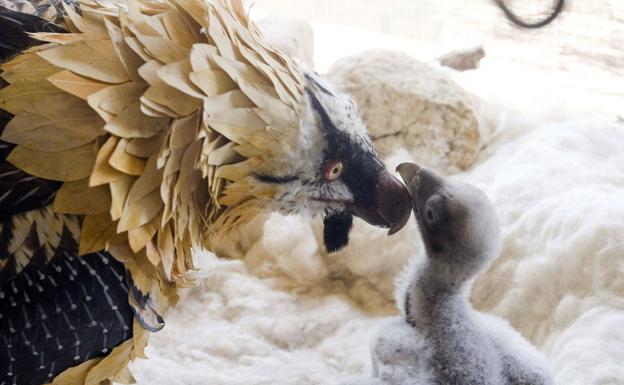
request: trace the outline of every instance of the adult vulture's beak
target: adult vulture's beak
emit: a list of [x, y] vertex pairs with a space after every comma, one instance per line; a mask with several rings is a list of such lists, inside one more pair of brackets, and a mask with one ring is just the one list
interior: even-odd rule
[[363, 205], [356, 203], [349, 206], [348, 210], [370, 224], [383, 227], [389, 228], [388, 235], [392, 235], [401, 229], [408, 221], [411, 211], [411, 199], [408, 192], [403, 184], [395, 177], [383, 168], [378, 175], [378, 181], [373, 195], [374, 199], [372, 204]]
[[406, 224], [411, 214], [411, 199], [404, 185], [383, 167], [377, 175], [375, 184], [370, 186], [365, 183], [365, 188], [369, 190], [366, 195], [367, 199], [362, 201], [356, 200], [347, 206], [345, 210], [333, 213], [324, 218], [324, 239], [326, 250], [330, 252], [336, 252], [348, 244], [349, 234], [352, 227], [352, 216], [355, 215], [373, 225], [389, 228], [388, 235], [394, 234]]

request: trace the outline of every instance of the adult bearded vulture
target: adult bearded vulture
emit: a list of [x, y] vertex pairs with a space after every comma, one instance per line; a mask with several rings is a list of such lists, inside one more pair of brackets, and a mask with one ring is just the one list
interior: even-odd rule
[[86, 0], [71, 5], [51, 0], [0, 1], [0, 47], [1, 69], [0, 110], [0, 384], [95, 384], [133, 381], [126, 364], [137, 357], [142, 357], [149, 333], [163, 328], [163, 313], [177, 301], [177, 288], [190, 284], [184, 274], [192, 268], [191, 248], [215, 249], [225, 235], [263, 211], [323, 214], [325, 246], [330, 252], [347, 245], [353, 215], [395, 232], [405, 224], [410, 213], [410, 199], [403, 185], [383, 167], [352, 100], [269, 45], [248, 17], [240, 0], [132, 0], [108, 1]]

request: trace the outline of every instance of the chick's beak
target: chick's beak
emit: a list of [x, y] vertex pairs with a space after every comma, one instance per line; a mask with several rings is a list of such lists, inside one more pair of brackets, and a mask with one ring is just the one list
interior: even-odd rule
[[419, 165], [411, 162], [404, 162], [397, 166], [396, 170], [400, 175], [410, 191], [411, 195], [413, 195], [413, 192], [418, 190], [420, 186], [420, 179], [419, 174], [422, 169]]
[[411, 199], [409, 194], [404, 185], [395, 177], [383, 168], [378, 175], [378, 181], [374, 195], [374, 203], [371, 205], [359, 205], [355, 203], [348, 208], [352, 213], [370, 224], [383, 227], [389, 228], [388, 235], [392, 235], [401, 229], [408, 221], [411, 211]]
[[441, 188], [444, 184], [444, 180], [439, 175], [428, 169], [411, 162], [401, 163], [397, 168], [397, 171], [401, 176], [416, 208], [416, 202], [424, 202], [429, 197]]

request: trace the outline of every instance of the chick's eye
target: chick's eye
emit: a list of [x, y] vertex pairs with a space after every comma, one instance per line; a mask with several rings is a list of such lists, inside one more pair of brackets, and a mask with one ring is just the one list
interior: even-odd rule
[[425, 222], [428, 226], [433, 227], [437, 226], [444, 222], [447, 216], [447, 211], [446, 213], [444, 198], [439, 195], [434, 195], [426, 202], [423, 213]]
[[426, 217], [427, 221], [431, 223], [435, 222], [435, 213], [433, 209], [431, 208], [427, 208], [425, 212]]
[[343, 163], [338, 160], [334, 160], [326, 163], [323, 167], [323, 174], [324, 178], [328, 181], [334, 181], [340, 177], [344, 169]]

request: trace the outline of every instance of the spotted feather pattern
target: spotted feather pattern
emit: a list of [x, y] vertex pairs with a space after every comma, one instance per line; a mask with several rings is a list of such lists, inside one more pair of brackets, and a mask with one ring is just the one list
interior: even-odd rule
[[[36, 16], [52, 23], [59, 24], [63, 23], [63, 16], [64, 12], [61, 0], [0, 0], [0, 7], [26, 14]], [[71, 0], [64, 0], [65, 3], [69, 5], [75, 6], [78, 2]]]
[[[13, 166], [7, 162], [0, 162], [0, 215], [3, 217], [30, 210], [50, 204], [53, 200], [56, 192], [60, 187], [61, 183], [41, 179], [33, 176]], [[0, 153], [5, 147], [5, 143], [0, 142]]]
[[[84, 362], [88, 363], [100, 360], [133, 336], [134, 320], [151, 332], [163, 327], [163, 319], [152, 307], [151, 298], [137, 289], [123, 264], [103, 250], [78, 257], [78, 244], [80, 237], [81, 216], [54, 213], [51, 205], [62, 183], [33, 176], [7, 162], [6, 157], [15, 146], [0, 140], [0, 384], [38, 385], [52, 381], [61, 373]], [[0, 134], [12, 115], [0, 109]]]
[[[53, 260], [46, 265], [30, 264], [17, 277], [0, 285], [0, 384], [38, 385], [48, 382], [66, 369], [93, 358], [104, 356], [121, 343], [132, 336], [133, 313], [128, 303], [128, 286], [123, 265], [105, 252], [100, 252], [78, 257], [64, 248], [58, 248]], [[68, 230], [63, 233], [63, 244], [76, 244]]]

